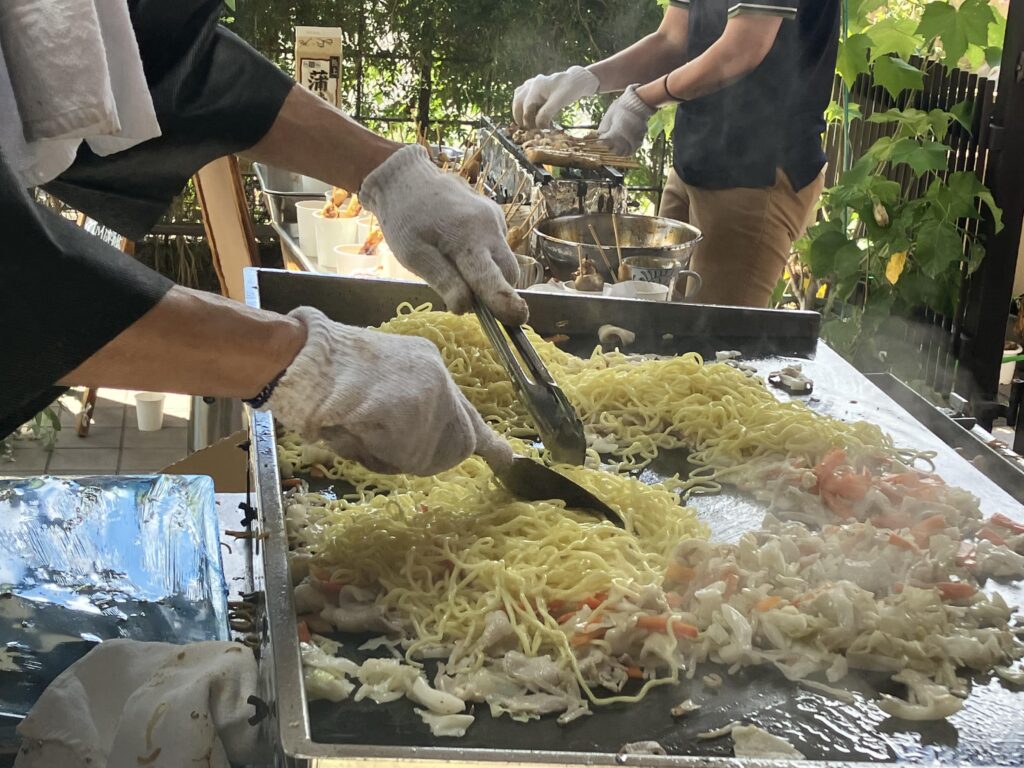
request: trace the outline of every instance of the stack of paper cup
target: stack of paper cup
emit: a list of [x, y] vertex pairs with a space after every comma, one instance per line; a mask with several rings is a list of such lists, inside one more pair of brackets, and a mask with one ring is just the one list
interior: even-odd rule
[[322, 272], [337, 273], [338, 269], [336, 247], [340, 245], [350, 245], [356, 243], [358, 223], [356, 217], [338, 218], [325, 218], [322, 212], [318, 211], [313, 214], [315, 224], [318, 266]]
[[307, 257], [315, 262], [318, 257], [314, 214], [323, 208], [324, 204], [319, 200], [307, 200], [296, 203], [296, 210], [299, 241], [299, 247]]
[[361, 245], [351, 244], [349, 245], [340, 245], [334, 248], [338, 274], [352, 276], [372, 276], [381, 266], [381, 255], [368, 255], [359, 253]]

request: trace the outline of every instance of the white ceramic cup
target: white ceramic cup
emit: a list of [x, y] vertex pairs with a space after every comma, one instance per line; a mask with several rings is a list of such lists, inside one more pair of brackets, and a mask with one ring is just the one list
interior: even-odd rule
[[338, 275], [371, 275], [381, 267], [381, 256], [376, 254], [372, 255], [360, 254], [361, 245], [349, 244], [334, 247]]
[[355, 217], [341, 218], [325, 218], [320, 210], [313, 213], [315, 226], [317, 247], [317, 259], [319, 267], [326, 271], [337, 272], [337, 256], [334, 249], [340, 245], [350, 245], [356, 243], [357, 231], [357, 221]]
[[157, 431], [162, 428], [163, 414], [165, 395], [161, 393], [141, 392], [135, 395], [136, 407], [136, 413], [139, 431]]
[[314, 219], [314, 213], [322, 209], [324, 204], [318, 200], [307, 200], [296, 203], [296, 213], [300, 248], [307, 257], [315, 261], [317, 257], [316, 231]]

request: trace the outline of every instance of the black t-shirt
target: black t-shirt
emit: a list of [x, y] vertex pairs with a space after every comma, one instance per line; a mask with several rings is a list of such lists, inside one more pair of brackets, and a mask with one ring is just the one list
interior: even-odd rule
[[[251, 147], [268, 131], [294, 82], [234, 35], [217, 25], [222, 0], [131, 0], [132, 20], [162, 136], [110, 157], [96, 157], [84, 143], [73, 166], [45, 188], [82, 212], [136, 240], [147, 232], [196, 170], [215, 158]], [[171, 287], [172, 282], [66, 220], [36, 204], [5, 161], [0, 147], [0, 276], [0, 435], [7, 435], [54, 399], [60, 391], [53, 384], [150, 310]]]
[[696, 58], [721, 37], [729, 18], [748, 13], [778, 15], [784, 17], [774, 44], [760, 66], [733, 84], [678, 106], [673, 136], [675, 170], [686, 183], [702, 188], [765, 187], [774, 184], [777, 167], [783, 169], [795, 190], [803, 188], [817, 176], [826, 162], [820, 137], [825, 128], [824, 113], [831, 96], [838, 45], [840, 0], [759, 0], [749, 3], [732, 0], [670, 0], [672, 5], [689, 10], [687, 58]]

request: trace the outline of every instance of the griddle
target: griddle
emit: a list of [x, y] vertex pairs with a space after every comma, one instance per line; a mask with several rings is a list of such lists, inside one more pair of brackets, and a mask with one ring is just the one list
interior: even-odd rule
[[[861, 691], [851, 706], [793, 684], [769, 668], [748, 668], [731, 677], [710, 664], [699, 670], [694, 682], [656, 689], [638, 705], [595, 708], [596, 713], [563, 727], [550, 718], [525, 724], [489, 717], [486, 705], [475, 705], [476, 722], [462, 739], [432, 737], [406, 700], [382, 706], [366, 702], [305, 703], [290, 586], [287, 580], [286, 545], [272, 422], [268, 414], [254, 413], [252, 462], [259, 510], [258, 528], [268, 535], [259, 554], [256, 578], [267, 594], [260, 680], [274, 715], [263, 724], [286, 759], [327, 767], [370, 761], [490, 761], [559, 765], [630, 764], [686, 766], [727, 765], [732, 740], [696, 741], [694, 735], [738, 719], [787, 738], [810, 759], [848, 764], [876, 761], [986, 765], [1024, 764], [1024, 696], [989, 676], [976, 676], [964, 710], [945, 722], [912, 723], [889, 718], [869, 702], [876, 692], [902, 693], [883, 676], [848, 677], [839, 686]], [[842, 419], [862, 419], [883, 425], [899, 444], [937, 450], [936, 468], [948, 482], [968, 488], [980, 498], [984, 515], [1000, 512], [1024, 521], [1024, 507], [823, 344], [816, 343], [818, 319], [816, 314], [526, 293], [533, 325], [541, 335], [568, 334], [570, 351], [588, 355], [596, 343], [597, 325], [609, 322], [638, 331], [637, 351], [663, 354], [740, 348], [764, 376], [788, 363], [800, 362], [815, 384], [815, 396], [807, 403], [817, 411]], [[343, 322], [373, 325], [391, 317], [398, 300], [441, 302], [423, 285], [247, 270], [248, 303], [284, 312], [306, 303]], [[729, 541], [760, 525], [764, 509], [747, 496], [734, 491], [690, 501], [717, 540]], [[665, 454], [640, 477], [651, 482], [686, 468], [685, 451]], [[658, 740], [669, 752], [669, 757], [617, 757], [624, 743], [650, 739]], [[672, 719], [669, 708], [691, 696], [704, 708], [682, 720]], [[726, 683], [716, 692], [702, 689], [698, 679], [709, 671], [722, 672]], [[1021, 604], [1024, 593], [1017, 585], [997, 585], [1009, 603]], [[965, 438], [959, 450], [984, 451], [984, 444]], [[347, 654], [351, 655], [363, 638], [344, 637]], [[771, 761], [743, 760], [751, 768]]]

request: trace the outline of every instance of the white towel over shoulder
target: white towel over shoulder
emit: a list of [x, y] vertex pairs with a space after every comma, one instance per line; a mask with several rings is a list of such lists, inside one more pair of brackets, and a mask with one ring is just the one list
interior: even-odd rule
[[55, 178], [72, 163], [82, 139], [99, 155], [110, 155], [161, 135], [125, 0], [3, 0], [0, 4], [0, 92], [0, 147], [26, 187], [38, 185]]

